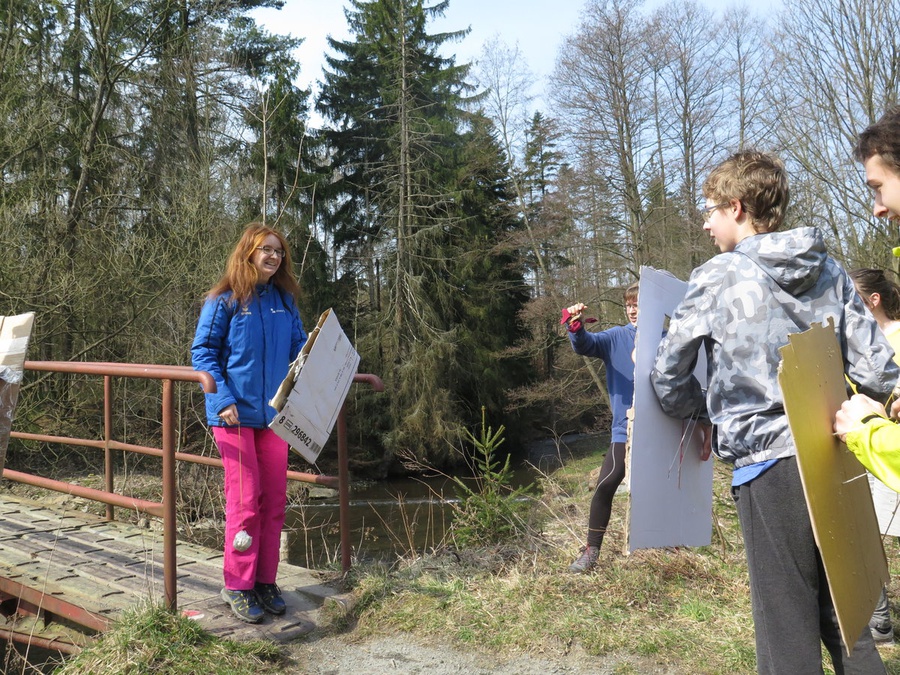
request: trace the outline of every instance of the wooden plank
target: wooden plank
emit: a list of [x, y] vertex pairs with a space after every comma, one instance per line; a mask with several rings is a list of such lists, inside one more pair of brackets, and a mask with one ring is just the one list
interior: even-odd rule
[[[122, 611], [146, 599], [161, 602], [164, 595], [162, 555], [162, 533], [154, 529], [143, 529], [127, 523], [107, 522], [92, 514], [69, 511], [54, 512], [37, 502], [0, 494], [0, 575], [67, 601], [95, 614], [115, 619]], [[199, 612], [201, 625], [214, 634], [240, 639], [292, 640], [316, 628], [321, 607], [332, 597], [342, 598], [335, 590], [321, 583], [315, 573], [300, 567], [281, 563], [278, 580], [288, 604], [288, 612], [282, 617], [268, 617], [263, 624], [252, 626], [238, 621], [218, 595], [222, 585], [222, 551], [179, 541], [177, 552], [178, 607]], [[52, 623], [44, 636], [53, 635]]]

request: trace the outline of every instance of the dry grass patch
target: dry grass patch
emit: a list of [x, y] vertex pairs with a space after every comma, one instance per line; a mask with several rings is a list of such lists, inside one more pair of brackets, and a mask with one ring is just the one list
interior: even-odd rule
[[95, 644], [67, 662], [63, 667], [55, 672], [59, 675], [95, 675], [99, 673], [136, 674], [155, 673], [161, 675], [192, 675], [198, 673], [238, 675], [283, 672], [284, 660], [279, 646], [267, 641], [258, 641], [241, 643], [214, 638], [195, 622], [160, 606], [140, 606], [126, 612], [111, 631], [104, 634]]
[[[591, 493], [586, 476], [602, 459], [602, 452], [577, 460], [542, 481], [542, 497], [536, 506], [545, 520], [542, 534], [527, 541], [465, 552], [443, 551], [389, 568], [358, 570], [356, 591], [361, 598], [358, 628], [364, 636], [398, 629], [426, 637], [449, 637], [461, 644], [495, 651], [565, 654], [576, 648], [594, 656], [611, 658], [629, 655], [672, 673], [747, 675], [755, 672], [755, 649], [745, 557], [735, 510], [730, 497], [730, 469], [718, 462], [714, 474], [714, 533], [709, 547], [638, 551], [631, 555], [623, 554], [626, 495], [618, 495], [598, 566], [588, 575], [572, 575], [566, 571], [584, 534]], [[889, 673], [900, 673], [900, 647], [881, 649]], [[893, 570], [900, 570], [900, 548], [894, 543], [887, 547]]]

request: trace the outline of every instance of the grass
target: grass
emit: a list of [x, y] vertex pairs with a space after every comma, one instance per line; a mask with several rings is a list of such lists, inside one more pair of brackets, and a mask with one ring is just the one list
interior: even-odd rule
[[66, 662], [62, 668], [54, 671], [57, 675], [95, 675], [99, 673], [115, 673], [121, 675], [153, 673], [169, 675], [192, 675], [196, 673], [239, 675], [252, 675], [268, 672], [278, 672], [283, 660], [281, 649], [269, 641], [237, 642], [214, 638], [195, 622], [160, 606], [142, 606], [125, 613], [110, 632], [106, 633], [92, 646]]
[[[405, 632], [422, 639], [446, 640], [467, 650], [552, 656], [576, 652], [596, 657], [599, 669], [620, 675], [660, 670], [670, 673], [741, 675], [755, 673], [754, 639], [744, 550], [729, 487], [730, 469], [717, 462], [714, 474], [714, 530], [710, 547], [636, 551], [630, 555], [623, 554], [626, 495], [616, 495], [610, 527], [596, 569], [586, 576], [566, 572], [584, 535], [591, 492], [586, 475], [601, 463], [603, 451], [575, 458], [541, 482], [541, 497], [534, 502], [540, 533], [517, 542], [470, 549], [442, 548], [426, 556], [411, 553], [392, 564], [363, 564], [355, 566], [348, 581], [356, 598], [352, 618], [330, 621], [324, 631], [340, 635], [352, 632], [356, 639]], [[236, 643], [211, 637], [192, 621], [150, 605], [127, 613], [112, 632], [55, 672], [61, 675], [96, 673], [246, 673], [291, 672], [288, 658], [271, 642]], [[900, 577], [900, 545], [893, 537], [884, 543], [893, 579]], [[880, 648], [888, 673], [900, 675], [900, 646]], [[893, 601], [900, 592], [899, 583], [888, 590]]]
[[[543, 494], [536, 506], [543, 514], [543, 532], [539, 537], [509, 545], [467, 551], [442, 550], [428, 557], [403, 559], [390, 567], [373, 565], [353, 571], [358, 615], [356, 630], [362, 637], [403, 630], [424, 637], [448, 638], [469, 648], [511, 652], [536, 652], [564, 654], [576, 648], [611, 663], [614, 673], [643, 672], [657, 667], [672, 673], [730, 674], [755, 673], [755, 647], [744, 549], [729, 486], [730, 469], [718, 461], [714, 473], [714, 529], [712, 545], [697, 549], [642, 550], [629, 555], [623, 554], [626, 495], [616, 495], [610, 527], [596, 569], [587, 575], [569, 575], [566, 568], [575, 557], [585, 529], [591, 491], [585, 476], [602, 461], [602, 451], [572, 461], [542, 482]], [[880, 648], [888, 672], [900, 675], [900, 647]], [[900, 551], [895, 541], [885, 543], [893, 574], [900, 572]]]

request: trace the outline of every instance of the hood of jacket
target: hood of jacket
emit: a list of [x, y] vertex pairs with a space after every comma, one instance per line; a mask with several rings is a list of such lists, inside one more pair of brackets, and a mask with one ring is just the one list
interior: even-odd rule
[[794, 296], [804, 293], [815, 285], [826, 264], [827, 254], [825, 244], [820, 231], [813, 227], [804, 227], [786, 231], [748, 237], [738, 243], [734, 251], [750, 258], [782, 289]]

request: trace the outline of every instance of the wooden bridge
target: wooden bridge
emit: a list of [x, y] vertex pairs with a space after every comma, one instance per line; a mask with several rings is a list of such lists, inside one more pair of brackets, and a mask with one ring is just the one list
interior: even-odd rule
[[[176, 540], [175, 495], [175, 463], [180, 460], [221, 467], [219, 459], [175, 452], [172, 381], [200, 382], [204, 387], [215, 386], [208, 374], [183, 367], [98, 363], [25, 362], [25, 370], [91, 374], [104, 376], [104, 440], [65, 438], [13, 431], [12, 438], [99, 448], [105, 452], [105, 490], [98, 490], [3, 468], [3, 478], [61, 492], [71, 496], [64, 509], [0, 492], [0, 612], [7, 622], [0, 626], [0, 637], [66, 653], [76, 653], [117, 619], [122, 611], [146, 603], [162, 603], [193, 618], [214, 635], [236, 639], [268, 639], [287, 642], [315, 629], [322, 615], [342, 615], [347, 610], [347, 599], [328, 584], [324, 574], [281, 562], [277, 581], [288, 605], [285, 616], [266, 616], [261, 624], [247, 624], [238, 620], [221, 597], [223, 552]], [[112, 405], [110, 377], [136, 377], [162, 380], [162, 448], [137, 446], [113, 440], [111, 431]], [[163, 503], [150, 502], [114, 493], [111, 453], [119, 451], [147, 454], [162, 457]], [[350, 569], [350, 549], [347, 522], [349, 507], [346, 428], [343, 410], [337, 423], [339, 477], [288, 472], [289, 479], [330, 485], [339, 489], [343, 571]], [[115, 521], [113, 507], [134, 509], [162, 520], [162, 528], [150, 529]], [[76, 509], [74, 497], [107, 503], [106, 518]], [[372, 375], [357, 375], [355, 381], [368, 383], [377, 391], [383, 390], [380, 379]]]
[[[0, 611], [7, 620], [0, 628], [3, 637], [67, 653], [76, 652], [116, 620], [123, 610], [146, 603], [165, 601], [162, 532], [104, 519], [81, 511], [51, 509], [36, 501], [0, 494]], [[222, 552], [179, 541], [176, 560], [179, 610], [196, 619], [206, 630], [218, 636], [240, 639], [292, 640], [315, 629], [324, 606], [327, 615], [343, 611], [347, 598], [326, 583], [323, 574], [283, 563], [279, 567], [278, 581], [289, 609], [281, 617], [266, 616], [263, 623], [251, 625], [239, 621], [218, 595], [222, 586]]]

